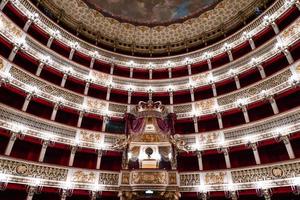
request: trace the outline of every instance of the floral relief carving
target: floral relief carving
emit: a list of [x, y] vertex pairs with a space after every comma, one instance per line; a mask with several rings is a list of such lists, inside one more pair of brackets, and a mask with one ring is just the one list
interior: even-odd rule
[[84, 171], [82, 170], [78, 170], [74, 172], [73, 172], [71, 180], [74, 182], [91, 183], [95, 183], [97, 179], [97, 176], [95, 172]]
[[22, 162], [21, 161], [7, 160], [2, 158], [1, 160], [0, 158], [0, 173], [3, 173], [13, 175], [28, 177], [36, 177], [44, 179], [60, 181], [62, 181], [66, 180], [68, 170], [63, 168], [45, 166]]

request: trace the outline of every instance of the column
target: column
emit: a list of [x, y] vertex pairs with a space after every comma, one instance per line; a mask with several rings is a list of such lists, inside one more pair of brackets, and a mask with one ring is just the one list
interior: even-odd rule
[[78, 146], [72, 146], [71, 149], [71, 153], [70, 154], [68, 166], [73, 166], [75, 155], [78, 148]]
[[8, 2], [10, 0], [2, 0], [0, 6], [0, 10], [2, 11]]
[[243, 113], [246, 124], [247, 123], [251, 122], [250, 121], [247, 109], [248, 108], [244, 105], [240, 105], [240, 107]]
[[236, 74], [234, 77], [234, 78], [237, 89], [240, 89], [241, 87], [240, 83], [239, 78]]
[[149, 100], [152, 100], [153, 92], [152, 88], [151, 90], [150, 88], [148, 91]]
[[231, 168], [231, 164], [228, 150], [227, 148], [223, 148], [222, 151], [224, 154], [226, 166], [226, 168]]
[[191, 100], [193, 103], [195, 101], [194, 92], [194, 87], [192, 86], [190, 86], [190, 90]]
[[133, 91], [131, 87], [129, 90], [128, 88], [128, 99], [127, 104], [128, 104], [127, 108], [127, 112], [129, 113], [131, 108], [130, 103], [131, 105], [132, 93]]
[[149, 79], [151, 80], [153, 76], [153, 69], [149, 69]]
[[213, 82], [212, 81], [211, 85], [213, 92], [213, 96], [216, 97], [217, 96], [217, 92], [215, 83]]
[[248, 145], [252, 148], [256, 164], [258, 165], [261, 164], [260, 156], [258, 151], [257, 144], [255, 143], [251, 143]]
[[262, 189], [262, 195], [265, 199], [266, 200], [271, 200], [271, 195], [268, 189]]
[[229, 50], [231, 49], [227, 50], [227, 54], [231, 63], [233, 60], [233, 56], [231, 50]]
[[189, 76], [192, 75], [191, 65], [189, 63], [187, 66], [188, 70], [188, 74]]
[[219, 127], [219, 129], [222, 129], [223, 127], [222, 117], [220, 112], [216, 111], [217, 118]]
[[22, 111], [26, 112], [27, 109], [30, 102], [32, 98], [33, 94], [29, 93], [28, 93], [26, 97], [22, 107]]
[[67, 74], [64, 74], [60, 85], [62, 87], [64, 87], [68, 76]]
[[198, 125], [198, 121], [196, 116], [194, 116], [193, 119], [194, 127], [195, 133], [198, 133], [199, 132]]
[[95, 57], [93, 56], [91, 59], [89, 67], [92, 69], [93, 69], [95, 61]]
[[212, 65], [210, 57], [209, 59], [208, 57], [207, 62], [209, 70], [212, 70]]
[[168, 69], [168, 77], [171, 78], [172, 78], [172, 68], [170, 66]]
[[205, 192], [200, 192], [202, 193], [198, 193], [198, 198], [202, 200], [208, 200], [208, 194]]
[[105, 132], [106, 128], [107, 125], [109, 121], [109, 117], [107, 116], [103, 116], [102, 130], [102, 132]]
[[69, 55], [69, 59], [72, 60], [75, 52], [75, 48], [72, 48]]
[[33, 20], [29, 18], [25, 24], [23, 28], [24, 32], [27, 32], [33, 21]]
[[238, 200], [238, 196], [236, 191], [228, 191], [230, 192], [230, 196], [231, 200]]
[[90, 191], [90, 196], [91, 200], [96, 200], [98, 195], [97, 191]]
[[269, 96], [269, 101], [270, 103], [274, 114], [278, 114], [279, 112], [279, 111], [276, 101], [272, 95], [270, 98]]
[[73, 190], [67, 189], [60, 189], [60, 192], [61, 200], [66, 200], [66, 198], [72, 195]]
[[53, 42], [54, 38], [55, 37], [51, 35], [48, 40], [47, 43], [46, 47], [47, 46], [49, 48], [50, 48]]
[[14, 46], [8, 58], [9, 61], [13, 61], [17, 53], [20, 48], [21, 47], [15, 46]]
[[82, 121], [83, 118], [86, 111], [85, 110], [81, 110], [83, 111], [80, 111], [78, 120], [77, 125], [77, 127], [81, 127]]
[[202, 155], [201, 151], [196, 151], [197, 157], [198, 158], [198, 162], [199, 170], [202, 171], [203, 169], [203, 164]]
[[89, 90], [90, 85], [90, 83], [91, 85], [90, 80], [88, 80], [85, 85], [84, 94], [85, 95], [87, 95]]
[[114, 63], [111, 63], [110, 68], [110, 74], [113, 75], [114, 71], [114, 65], [115, 67]]
[[9, 156], [10, 155], [15, 142], [17, 138], [17, 134], [13, 132], [11, 132], [11, 135], [8, 143], [6, 147], [4, 155], [5, 154], [7, 156]]
[[112, 86], [110, 83], [107, 87], [107, 89], [106, 100], [109, 101], [111, 92]]
[[36, 187], [30, 186], [27, 188], [27, 195], [26, 200], [32, 200], [34, 195], [36, 191]]
[[37, 161], [42, 162], [43, 162], [47, 148], [49, 144], [49, 142], [50, 141], [47, 140], [43, 141], [41, 150], [39, 156], [39, 160]]
[[96, 169], [98, 169], [99, 170], [101, 165], [101, 161], [103, 153], [104, 152], [100, 149], [98, 150], [97, 151], [97, 158]]
[[45, 64], [43, 62], [39, 62], [41, 63], [39, 64], [36, 72], [36, 76], [40, 76], [41, 73]]
[[258, 65], [257, 67], [261, 76], [261, 77], [263, 80], [266, 76], [264, 69], [262, 65]]
[[280, 31], [276, 23], [275, 22], [271, 22], [271, 25], [276, 35], [279, 34]]
[[130, 78], [133, 78], [133, 67], [130, 67]]
[[55, 103], [54, 107], [53, 108], [52, 115], [51, 113], [51, 118], [49, 118], [53, 121], [55, 121], [55, 120], [57, 113], [58, 110], [60, 106], [60, 103]]
[[295, 157], [294, 152], [289, 139], [288, 136], [282, 136], [280, 139], [284, 142], [286, 149], [288, 153], [290, 159], [295, 159]]
[[248, 41], [252, 50], [253, 50], [257, 47], [256, 46], [252, 38], [252, 37], [248, 39]]
[[173, 90], [169, 91], [169, 95], [170, 107], [170, 112], [173, 113], [174, 112], [174, 108], [173, 104], [174, 102], [173, 95], [173, 91], [171, 91]]
[[295, 61], [294, 60], [289, 50], [287, 49], [285, 49], [281, 52], [283, 52], [289, 64], [291, 64]]

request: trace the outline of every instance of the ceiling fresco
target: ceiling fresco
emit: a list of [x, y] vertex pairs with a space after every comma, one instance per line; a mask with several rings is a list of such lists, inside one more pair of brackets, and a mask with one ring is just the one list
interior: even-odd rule
[[89, 7], [99, 11], [104, 15], [115, 18], [121, 21], [129, 22], [137, 24], [151, 25], [164, 24], [175, 23], [173, 22], [184, 20], [188, 18], [197, 16], [206, 11], [213, 8], [220, 0], [83, 0]]

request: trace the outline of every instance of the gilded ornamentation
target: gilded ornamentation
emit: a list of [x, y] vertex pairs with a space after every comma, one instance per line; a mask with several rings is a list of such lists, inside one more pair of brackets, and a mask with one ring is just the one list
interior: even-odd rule
[[91, 110], [95, 110], [96, 112], [99, 111], [103, 111], [107, 109], [108, 103], [104, 101], [96, 99], [94, 99], [87, 97], [86, 99], [86, 103], [87, 107]]
[[212, 132], [214, 133], [199, 134], [199, 142], [202, 144], [214, 143], [218, 141], [220, 141], [221, 137], [221, 133], [219, 132]]
[[226, 173], [224, 172], [210, 172], [205, 174], [205, 184], [208, 185], [220, 184], [224, 184], [225, 183], [225, 179]]
[[101, 133], [94, 132], [84, 131], [80, 131], [80, 140], [88, 142], [91, 142], [95, 143], [100, 142], [101, 137]]
[[72, 93], [65, 90], [62, 90], [55, 86], [49, 83], [47, 83], [43, 81], [33, 77], [21, 70], [13, 66], [12, 66], [10, 70], [10, 72], [11, 76], [26, 85], [31, 85], [36, 87], [41, 91], [46, 93], [46, 95], [52, 95], [58, 97], [62, 97], [67, 101], [69, 101], [73, 103], [82, 104], [83, 102], [83, 97], [80, 96]]
[[72, 179], [70, 179], [74, 182], [91, 183], [95, 183], [97, 179], [97, 176], [95, 172], [91, 172], [80, 170], [75, 171], [72, 175]]
[[169, 172], [169, 185], [177, 185], [177, 173], [175, 172]]
[[119, 173], [102, 172], [101, 172], [100, 171], [99, 178], [99, 184], [108, 185], [112, 185], [117, 186], [119, 183]]
[[168, 178], [167, 172], [154, 172], [156, 171], [151, 172], [135, 171], [134, 170], [131, 174], [131, 184], [134, 185], [142, 185], [153, 184], [164, 185], [168, 184], [168, 183], [167, 176]]
[[277, 167], [272, 168], [271, 173], [272, 171], [272, 175], [276, 178], [280, 178], [284, 177], [284, 171], [281, 167], [275, 166]]
[[253, 97], [251, 96], [257, 95], [263, 90], [268, 91], [269, 89], [273, 89], [284, 83], [288, 81], [292, 74], [291, 70], [289, 69], [286, 70], [267, 79], [266, 80], [259, 83], [254, 86], [249, 87], [236, 92], [225, 95], [219, 98], [217, 98], [218, 105], [227, 105], [233, 103], [234, 103], [239, 99]]
[[131, 183], [129, 182], [130, 180], [129, 181], [130, 177], [130, 173], [128, 172], [122, 172], [122, 175], [121, 184], [128, 185]]
[[68, 170], [63, 168], [46, 166], [39, 164], [34, 164], [22, 162], [23, 161], [8, 160], [4, 158], [0, 158], [0, 172], [12, 175], [28, 177], [36, 177], [49, 180], [61, 181], [65, 181], [67, 178], [67, 174]]

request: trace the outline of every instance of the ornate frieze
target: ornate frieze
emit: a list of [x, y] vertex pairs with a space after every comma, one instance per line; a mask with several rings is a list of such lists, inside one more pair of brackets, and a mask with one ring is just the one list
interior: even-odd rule
[[271, 180], [282, 179], [298, 177], [300, 174], [300, 163], [298, 162], [292, 163], [294, 162], [289, 162], [291, 163], [281, 164], [276, 164], [272, 166], [268, 166], [245, 169], [237, 170], [232, 170], [231, 172], [233, 183], [242, 183], [260, 181], [266, 181]]
[[30, 85], [30, 86], [35, 87], [39, 90], [43, 92], [49, 96], [53, 98], [56, 97], [57, 99], [61, 97], [67, 101], [81, 105], [83, 102], [83, 97], [67, 91], [68, 90], [63, 90], [51, 84], [36, 78], [13, 66], [9, 71], [12, 77], [19, 81], [25, 86]]
[[65, 181], [67, 178], [68, 169], [60, 167], [54, 167], [46, 166], [38, 164], [27, 163], [23, 161], [12, 160], [7, 158], [0, 158], [0, 173], [29, 178], [37, 178], [49, 180], [60, 181]]
[[217, 98], [218, 105], [222, 106], [225, 105], [231, 104], [237, 102], [238, 99], [241, 99], [250, 98], [259, 94], [264, 90], [267, 91], [271, 89], [277, 88], [288, 81], [292, 74], [291, 70], [290, 69], [286, 69], [283, 71], [279, 72], [275, 75], [269, 78], [264, 81], [248, 87], [239, 91], [228, 94], [221, 97]]
[[104, 189], [118, 191], [122, 188], [129, 188], [142, 189], [146, 187], [153, 187], [159, 190], [159, 188], [164, 189], [168, 188], [174, 190], [178, 186], [179, 191], [183, 192], [192, 191], [198, 191], [200, 186], [205, 186], [207, 191], [216, 190], [224, 191], [228, 188], [228, 184], [233, 185], [238, 190], [257, 188], [256, 181], [263, 181], [268, 182], [272, 187], [287, 186], [291, 185], [294, 178], [300, 177], [300, 165], [299, 160], [294, 160], [267, 165], [227, 170], [199, 172], [189, 172], [179, 173], [176, 171], [152, 170], [139, 170], [115, 172], [90, 170], [60, 167], [38, 163], [24, 161], [11, 158], [0, 157], [0, 173], [7, 175], [9, 179], [21, 184], [27, 184], [29, 180], [40, 179], [45, 187], [49, 183], [53, 187], [61, 187], [65, 182], [69, 182], [75, 190], [76, 188], [85, 189], [91, 189], [91, 186], [98, 184]]

